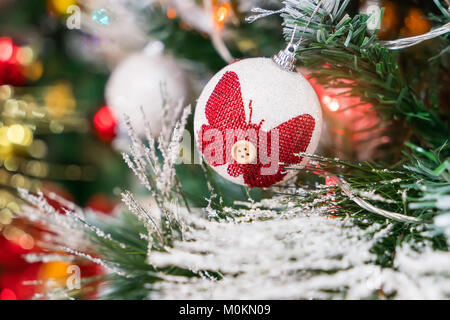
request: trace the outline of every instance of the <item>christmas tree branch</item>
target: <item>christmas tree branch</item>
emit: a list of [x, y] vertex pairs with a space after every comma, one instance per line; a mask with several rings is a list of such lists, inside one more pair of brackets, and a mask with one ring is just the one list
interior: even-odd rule
[[[449, 214], [450, 190], [450, 158], [442, 156], [443, 151], [450, 146], [446, 145], [432, 151], [427, 151], [408, 142], [409, 152], [405, 152], [405, 159], [400, 163], [388, 168], [372, 162], [358, 163], [303, 154], [313, 159], [307, 170], [327, 178], [327, 185], [310, 192], [309, 198], [297, 197], [300, 203], [313, 201], [320, 205], [327, 204], [329, 200], [327, 195], [332, 194], [336, 206], [333, 210], [335, 214], [346, 215], [350, 212], [360, 212], [367, 219], [367, 211], [382, 216], [387, 212], [391, 219], [403, 222], [421, 222], [431, 224], [440, 216]], [[411, 216], [419, 219], [408, 219], [405, 215]], [[372, 216], [376, 221], [376, 216]], [[321, 199], [325, 200], [324, 204]]]

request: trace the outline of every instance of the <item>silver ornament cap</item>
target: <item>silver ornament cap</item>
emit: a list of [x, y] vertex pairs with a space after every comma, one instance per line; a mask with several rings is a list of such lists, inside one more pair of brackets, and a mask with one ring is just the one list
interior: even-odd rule
[[298, 45], [292, 44], [291, 43], [283, 50], [279, 51], [277, 55], [273, 56], [272, 60], [282, 68], [288, 71], [294, 71], [295, 69], [295, 65], [297, 60], [295, 56], [296, 52], [298, 48]]

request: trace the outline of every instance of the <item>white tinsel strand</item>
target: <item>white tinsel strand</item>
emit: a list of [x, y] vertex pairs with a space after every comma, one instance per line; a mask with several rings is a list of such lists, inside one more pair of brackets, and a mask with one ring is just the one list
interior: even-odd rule
[[381, 44], [392, 50], [402, 49], [416, 45], [424, 41], [432, 39], [450, 32], [450, 22], [443, 26], [432, 30], [424, 34], [412, 37], [404, 38], [396, 40], [388, 41], [381, 41]]
[[[346, 196], [351, 200], [357, 204], [362, 208], [370, 212], [384, 217], [390, 219], [401, 222], [408, 223], [418, 223], [422, 222], [420, 219], [402, 214], [397, 213], [385, 210], [377, 207], [369, 203], [356, 195], [358, 194], [363, 196], [367, 199], [371, 199], [377, 201], [383, 200], [387, 203], [388, 201], [380, 196], [373, 193], [367, 190], [353, 190], [347, 182], [340, 178], [336, 176], [332, 176], [334, 184], [338, 185]], [[306, 157], [317, 160], [326, 160], [326, 158], [319, 156], [302, 152], [298, 154], [299, 156]], [[321, 201], [319, 198], [316, 200]]]
[[351, 200], [358, 204], [362, 208], [370, 212], [380, 215], [389, 219], [395, 220], [401, 222], [415, 223], [419, 223], [421, 221], [417, 218], [392, 212], [378, 208], [371, 204], [356, 196], [352, 191], [349, 185], [344, 181], [340, 179], [335, 177], [335, 180], [342, 190], [349, 198]]

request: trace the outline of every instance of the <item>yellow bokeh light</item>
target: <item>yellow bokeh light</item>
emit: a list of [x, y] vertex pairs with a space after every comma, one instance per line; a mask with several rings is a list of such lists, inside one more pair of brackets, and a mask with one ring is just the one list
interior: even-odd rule
[[38, 161], [29, 161], [26, 167], [26, 171], [28, 175], [36, 177], [45, 177], [48, 173], [48, 165], [45, 163]]
[[4, 162], [4, 166], [8, 171], [12, 172], [17, 171], [19, 167], [19, 163], [18, 159], [13, 156], [6, 158]]
[[23, 146], [27, 146], [31, 145], [33, 137], [32, 133], [30, 129], [22, 125], [18, 124], [14, 124], [10, 126], [9, 127], [7, 131], [7, 136], [9, 140], [12, 144], [22, 145]]
[[18, 214], [20, 211], [20, 207], [18, 203], [13, 201], [11, 201], [7, 204], [7, 208], [11, 210], [14, 213]]
[[254, 40], [250, 39], [242, 39], [236, 42], [240, 50], [246, 52], [253, 50], [257, 50], [258, 46], [256, 42]]
[[8, 127], [1, 127], [0, 130], [0, 160], [4, 160], [10, 157], [13, 151], [13, 148], [7, 136]]
[[47, 2], [51, 9], [56, 13], [63, 16], [67, 14], [67, 8], [72, 5], [76, 5], [76, 1], [74, 0], [48, 0], [48, 2]]
[[19, 105], [17, 100], [15, 99], [8, 99], [5, 103], [3, 109], [3, 115], [9, 117], [14, 117], [18, 114], [19, 110]]
[[6, 160], [6, 159], [10, 158], [13, 152], [13, 148], [10, 144], [9, 146], [0, 146], [0, 160]]
[[0, 100], [5, 100], [9, 99], [12, 95], [13, 94], [13, 90], [11, 86], [7, 85], [4, 85], [0, 86]]
[[11, 143], [17, 144], [21, 144], [22, 142], [25, 138], [25, 130], [23, 126], [18, 124], [14, 124], [8, 128], [7, 135], [8, 138]]
[[75, 99], [74, 99], [72, 91], [72, 87], [68, 84], [64, 83], [60, 83], [53, 86], [49, 87], [46, 91], [44, 98], [49, 112], [52, 116], [59, 117], [70, 114], [72, 113], [76, 105]]
[[0, 224], [7, 225], [11, 223], [13, 218], [12, 212], [7, 208], [2, 208], [4, 209], [0, 210]]
[[32, 81], [36, 81], [40, 79], [43, 73], [43, 65], [41, 61], [36, 61], [26, 66], [26, 68], [24, 68], [24, 74], [27, 79]]
[[[7, 184], [9, 180], [9, 175], [6, 171], [0, 170], [0, 184], [4, 185], [8, 185]], [[5, 195], [4, 191], [1, 195], [0, 193], [0, 206], [1, 208], [4, 202], [5, 202], [8, 195], [8, 194]]]
[[32, 144], [33, 140], [33, 132], [27, 127], [25, 127], [25, 138], [22, 143], [22, 146], [28, 147]]
[[8, 127], [6, 126], [0, 128], [0, 148], [3, 147], [9, 147], [11, 143], [7, 135], [8, 129]]
[[64, 125], [56, 121], [52, 120], [49, 125], [49, 127], [50, 131], [56, 134], [62, 133], [64, 130]]
[[27, 47], [23, 47], [19, 48], [18, 53], [17, 51], [16, 57], [18, 61], [20, 64], [25, 66], [31, 64], [31, 62], [33, 62], [34, 57], [34, 53], [32, 49], [31, 48], [26, 46]]
[[34, 140], [32, 144], [28, 150], [29, 153], [32, 157], [40, 159], [44, 157], [47, 153], [48, 149], [47, 146], [44, 141], [40, 140]]
[[12, 187], [17, 188], [29, 189], [30, 187], [30, 181], [20, 174], [15, 174], [11, 179], [10, 183]]
[[0, 208], [4, 208], [8, 202], [9, 199], [8, 198], [9, 194], [4, 191], [0, 191]]

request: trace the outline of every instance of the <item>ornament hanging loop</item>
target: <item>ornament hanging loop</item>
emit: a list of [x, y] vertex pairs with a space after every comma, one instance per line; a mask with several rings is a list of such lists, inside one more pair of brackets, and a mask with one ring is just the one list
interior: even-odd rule
[[280, 51], [277, 55], [273, 56], [272, 60], [277, 64], [284, 69], [288, 71], [294, 71], [296, 62], [296, 53], [303, 41], [303, 36], [312, 21], [313, 17], [315, 16], [322, 4], [324, 0], [320, 0], [312, 13], [308, 22], [304, 27], [299, 39], [297, 43], [294, 43], [294, 40], [297, 29], [297, 24], [293, 31], [292, 36], [290, 41], [285, 49]]
[[297, 59], [296, 58], [296, 53], [301, 43], [301, 41], [297, 42], [299, 43], [294, 43], [294, 38], [297, 27], [296, 25], [295, 27], [290, 41], [284, 50], [279, 51], [277, 55], [273, 56], [272, 60], [282, 68], [288, 71], [294, 71]]

